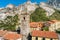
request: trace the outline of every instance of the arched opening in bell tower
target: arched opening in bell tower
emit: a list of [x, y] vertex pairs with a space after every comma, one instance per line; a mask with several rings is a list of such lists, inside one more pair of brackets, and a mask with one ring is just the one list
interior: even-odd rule
[[25, 20], [25, 17], [22, 18]]

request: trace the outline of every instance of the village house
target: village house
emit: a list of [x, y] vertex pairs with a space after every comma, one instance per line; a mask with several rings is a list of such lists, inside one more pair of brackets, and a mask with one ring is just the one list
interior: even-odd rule
[[22, 35], [20, 34], [18, 34], [15, 32], [6, 31], [0, 30], [0, 40], [22, 40]]
[[55, 32], [45, 31], [34, 30], [33, 32], [32, 30], [31, 37], [32, 35], [32, 40], [58, 40], [58, 36], [57, 35]]
[[43, 23], [41, 22], [31, 22], [30, 25], [30, 29], [31, 31], [36, 30], [41, 30], [42, 26], [43, 28]]
[[48, 23], [50, 26], [49, 27], [49, 31], [55, 31], [60, 28], [60, 21], [56, 20], [50, 20], [52, 21], [48, 21]]
[[5, 40], [22, 40], [22, 35], [20, 34], [15, 33], [11, 32], [10, 32], [8, 33], [7, 33], [3, 36]]

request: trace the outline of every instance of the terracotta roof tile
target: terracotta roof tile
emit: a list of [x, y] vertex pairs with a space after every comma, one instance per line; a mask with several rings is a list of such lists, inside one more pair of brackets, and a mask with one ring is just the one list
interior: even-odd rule
[[58, 22], [58, 20], [52, 20], [48, 21], [48, 23], [52, 24]]
[[56, 33], [55, 32], [45, 31], [41, 31], [36, 30], [32, 31], [32, 36], [44, 37], [47, 38], [45, 37], [50, 38], [58, 38]]
[[43, 23], [41, 22], [31, 22], [30, 25], [31, 28], [43, 27]]
[[48, 21], [49, 24], [53, 24], [55, 22]]
[[37, 28], [38, 23], [34, 22], [31, 22], [30, 25], [30, 27], [35, 28]]
[[15, 32], [6, 31], [0, 30], [0, 37], [1, 35], [4, 39], [13, 40], [17, 39], [22, 38], [22, 35], [20, 34], [18, 34]]
[[55, 23], [59, 21], [56, 20], [51, 20], [51, 22]]
[[11, 33], [6, 33], [4, 36], [5, 39], [12, 40], [22, 38], [22, 35], [21, 34]]

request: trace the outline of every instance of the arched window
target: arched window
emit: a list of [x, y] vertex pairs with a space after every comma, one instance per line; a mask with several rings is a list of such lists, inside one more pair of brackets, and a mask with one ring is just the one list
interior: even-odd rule
[[22, 18], [25, 20], [25, 17]]

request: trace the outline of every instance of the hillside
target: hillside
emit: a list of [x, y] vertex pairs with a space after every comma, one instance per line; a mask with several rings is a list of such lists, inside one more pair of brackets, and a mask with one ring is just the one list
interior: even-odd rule
[[30, 21], [35, 22], [41, 21], [45, 21], [49, 20], [45, 13], [47, 12], [43, 9], [39, 7], [39, 8], [36, 9], [30, 16]]
[[52, 15], [48, 17], [48, 15], [47, 17], [45, 13], [47, 12], [45, 10], [41, 8], [37, 8], [31, 15], [30, 19], [32, 19], [29, 21], [34, 22], [45, 21], [52, 20], [57, 19], [55, 20], [60, 20], [60, 11], [56, 10], [55, 11]]
[[7, 18], [3, 20], [0, 20], [0, 29], [7, 30], [9, 30], [14, 31], [17, 24], [18, 24], [18, 19], [19, 21], [17, 13], [15, 16], [7, 16]]
[[60, 20], [60, 11], [56, 10], [55, 11], [49, 18], [50, 20], [54, 20], [55, 19]]

